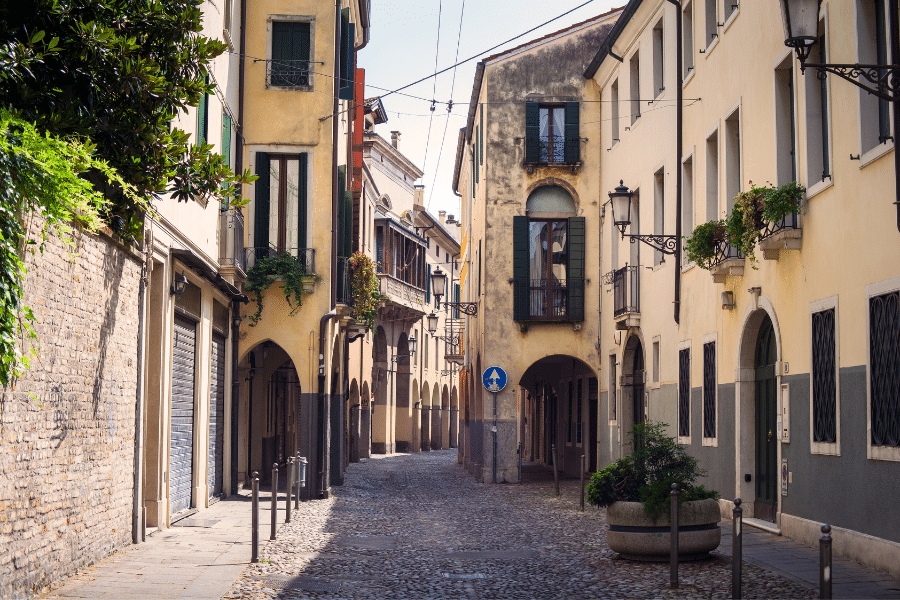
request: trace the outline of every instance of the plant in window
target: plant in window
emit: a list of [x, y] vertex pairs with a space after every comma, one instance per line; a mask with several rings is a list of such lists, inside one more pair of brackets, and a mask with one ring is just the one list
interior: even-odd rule
[[349, 258], [352, 316], [357, 322], [362, 323], [370, 330], [374, 330], [374, 322], [377, 315], [378, 305], [383, 296], [379, 293], [374, 261], [362, 252], [357, 251]]
[[276, 253], [258, 258], [253, 266], [247, 273], [246, 289], [255, 295], [257, 310], [255, 314], [250, 316], [250, 326], [255, 326], [260, 320], [263, 308], [262, 294], [274, 283], [280, 282], [293, 316], [302, 305], [302, 296], [311, 293], [315, 282], [321, 280], [321, 276], [308, 271], [306, 263], [286, 252], [284, 253]]
[[765, 196], [764, 200], [763, 215], [764, 220], [771, 223], [777, 223], [781, 221], [790, 214], [805, 212], [802, 205], [803, 195], [806, 189], [797, 182], [793, 181], [785, 184], [779, 187], [770, 189]]
[[712, 221], [698, 225], [690, 236], [686, 238], [685, 251], [688, 260], [707, 270], [712, 268], [717, 249], [726, 240], [726, 227], [724, 221]]
[[767, 223], [778, 223], [791, 213], [802, 211], [802, 196], [805, 189], [794, 181], [776, 188], [769, 185], [756, 187], [751, 180], [751, 189], [735, 196], [732, 212], [726, 220], [729, 242], [733, 246], [737, 246], [750, 261], [751, 266], [756, 269], [755, 245], [762, 235]]

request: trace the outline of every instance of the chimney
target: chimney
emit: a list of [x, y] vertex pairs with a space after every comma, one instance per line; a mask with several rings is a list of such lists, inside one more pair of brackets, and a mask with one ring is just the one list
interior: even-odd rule
[[446, 211], [442, 210], [438, 212], [440, 222], [443, 226], [445, 224], [446, 216]]
[[456, 223], [455, 216], [456, 215], [450, 214], [448, 216], [447, 214], [446, 224], [449, 225]]
[[400, 136], [400, 132], [398, 131], [392, 131], [391, 134], [391, 141], [392, 145], [396, 150], [398, 147], [398, 143]]
[[424, 206], [424, 185], [419, 184], [414, 186], [414, 204], [421, 206]]

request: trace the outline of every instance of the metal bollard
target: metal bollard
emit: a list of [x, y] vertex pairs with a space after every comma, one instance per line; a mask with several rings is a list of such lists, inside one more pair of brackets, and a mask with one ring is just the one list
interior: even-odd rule
[[553, 465], [553, 469], [555, 484], [556, 498], [560, 498], [559, 483], [559, 479], [557, 465], [556, 449], [555, 444], [551, 446], [551, 450]]
[[581, 457], [580, 484], [580, 512], [584, 512], [585, 493], [584, 476], [586, 458], [584, 454]]
[[290, 523], [291, 521], [292, 496], [294, 484], [294, 461], [293, 457], [288, 457], [287, 470], [287, 482], [286, 505], [286, 514], [285, 523]]
[[679, 531], [678, 519], [679, 509], [679, 491], [677, 483], [673, 483], [671, 489], [671, 512], [670, 516], [671, 520], [671, 528], [670, 533], [671, 539], [670, 562], [670, 586], [674, 589], [678, 589], [679, 585], [678, 575]]
[[820, 599], [832, 599], [832, 546], [831, 527], [827, 524], [822, 524], [821, 529], [822, 535], [819, 540], [820, 544]]
[[301, 458], [298, 454], [294, 459], [294, 467], [295, 471], [294, 476], [294, 483], [296, 490], [294, 501], [294, 508], [299, 510], [300, 494], [301, 489], [300, 476], [300, 458]]
[[301, 489], [306, 488], [307, 484], [307, 473], [308, 461], [306, 457], [300, 457], [298, 491], [298, 498]]
[[258, 472], [254, 471], [252, 474], [252, 494], [251, 517], [252, 524], [251, 527], [252, 531], [251, 552], [251, 563], [259, 563], [258, 553], [259, 543], [259, 483]]
[[741, 580], [742, 570], [742, 511], [740, 498], [734, 498], [733, 521], [733, 539], [732, 562], [732, 598], [736, 600], [742, 598], [742, 584]]
[[272, 470], [271, 507], [271, 523], [270, 540], [276, 540], [277, 516], [277, 504], [278, 482], [278, 464], [274, 463]]

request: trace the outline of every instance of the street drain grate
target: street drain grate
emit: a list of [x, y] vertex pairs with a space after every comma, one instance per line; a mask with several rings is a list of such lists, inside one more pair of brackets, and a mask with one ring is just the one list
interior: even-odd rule
[[265, 587], [279, 591], [288, 591], [295, 590], [313, 592], [339, 592], [341, 588], [341, 582], [334, 583], [305, 577], [287, 577], [269, 576], [258, 578], [259, 582]]
[[486, 578], [484, 574], [480, 573], [442, 573], [442, 577], [449, 579], [465, 580], [482, 579]]
[[392, 538], [388, 536], [344, 536], [337, 538], [336, 543], [340, 546], [347, 547], [351, 547], [380, 550], [391, 550], [396, 548], [396, 541]]

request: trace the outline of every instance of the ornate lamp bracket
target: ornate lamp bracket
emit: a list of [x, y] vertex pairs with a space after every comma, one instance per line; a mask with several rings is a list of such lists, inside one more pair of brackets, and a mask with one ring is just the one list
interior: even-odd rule
[[623, 238], [629, 238], [632, 244], [638, 241], [642, 242], [652, 247], [656, 250], [666, 255], [674, 255], [677, 249], [677, 237], [674, 235], [655, 235], [649, 234], [633, 235], [623, 235]]
[[[816, 77], [823, 81], [828, 73], [834, 74], [851, 83], [884, 100], [893, 102], [900, 99], [900, 66], [892, 65], [842, 64], [824, 64], [801, 61], [801, 73], [807, 68], [816, 69]], [[861, 78], [870, 83], [861, 82]]]

